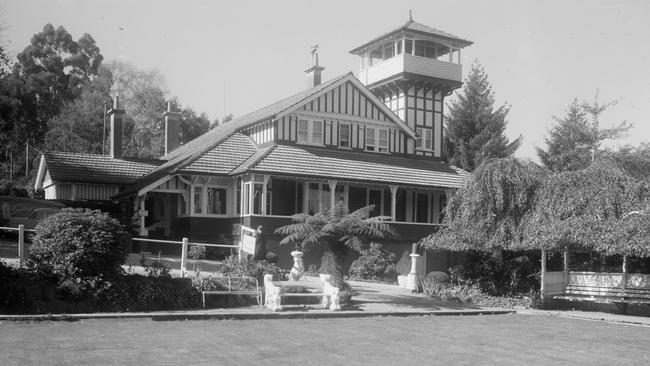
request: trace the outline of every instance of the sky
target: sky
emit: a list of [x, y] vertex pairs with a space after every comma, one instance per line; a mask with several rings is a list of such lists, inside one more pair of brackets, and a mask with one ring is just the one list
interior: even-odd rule
[[600, 101], [618, 101], [602, 116], [601, 127], [610, 127], [624, 119], [635, 125], [629, 136], [613, 144], [636, 144], [650, 140], [650, 125], [646, 120], [650, 111], [650, 0], [605, 1], [600, 0], [546, 1], [501, 0], [493, 1], [379, 1], [280, 1], [187, 1], [0, 0], [0, 21], [6, 25], [0, 40], [14, 56], [28, 45], [32, 35], [41, 31], [46, 23], [64, 27], [76, 40], [87, 32], [95, 39], [105, 60], [125, 60], [144, 70], [156, 69], [165, 77], [169, 96], [176, 96], [183, 105], [208, 114], [212, 120], [230, 113], [237, 117], [301, 91], [307, 87], [305, 70], [310, 64], [310, 46], [319, 44], [320, 65], [325, 66], [324, 81], [351, 71], [358, 74], [359, 60], [350, 50], [406, 22], [411, 9], [415, 21], [472, 41], [473, 45], [462, 50], [463, 78], [476, 60], [485, 67], [495, 95], [496, 107], [506, 103], [511, 106], [506, 133], [511, 140], [521, 135], [525, 140], [515, 156], [536, 160], [535, 147], [544, 147], [544, 137], [553, 124], [553, 116], [562, 117], [572, 100], [591, 101], [598, 91]]

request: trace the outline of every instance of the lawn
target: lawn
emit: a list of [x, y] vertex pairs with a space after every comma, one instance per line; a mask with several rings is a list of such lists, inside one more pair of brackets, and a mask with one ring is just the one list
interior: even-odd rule
[[88, 320], [73, 322], [0, 323], [0, 351], [3, 365], [102, 364], [134, 365], [139, 364], [173, 365], [179, 364], [244, 365], [415, 365], [447, 364], [536, 365], [566, 364], [601, 365], [637, 365], [650, 363], [647, 340], [650, 335], [650, 328], [538, 315], [506, 315], [502, 316], [435, 316], [431, 317], [282, 320], [249, 320], [158, 322], [147, 320]]

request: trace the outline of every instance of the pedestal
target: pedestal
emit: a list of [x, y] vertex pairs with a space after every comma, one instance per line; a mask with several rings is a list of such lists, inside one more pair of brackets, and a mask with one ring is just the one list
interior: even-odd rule
[[412, 260], [412, 264], [410, 272], [408, 275], [407, 280], [406, 289], [413, 291], [417, 291], [418, 289], [418, 282], [417, 265], [417, 261], [420, 256], [419, 254], [410, 254], [410, 256]]

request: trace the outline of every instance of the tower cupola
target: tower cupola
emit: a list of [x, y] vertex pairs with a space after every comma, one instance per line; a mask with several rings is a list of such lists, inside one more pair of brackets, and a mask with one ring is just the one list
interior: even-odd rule
[[472, 44], [472, 42], [416, 22], [409, 15], [409, 20], [401, 26], [353, 49], [350, 53], [360, 56], [360, 69], [359, 78], [363, 83], [371, 88], [380, 84], [396, 80], [408, 80], [431, 81], [445, 87], [450, 91], [461, 86], [462, 80], [461, 49]]
[[414, 21], [409, 14], [409, 20], [401, 26], [369, 41], [349, 52], [360, 57], [360, 66], [359, 79], [412, 129], [416, 132], [417, 139], [407, 141], [407, 152], [440, 159], [442, 155], [444, 102], [444, 97], [462, 85], [461, 49], [472, 44], [472, 42]]

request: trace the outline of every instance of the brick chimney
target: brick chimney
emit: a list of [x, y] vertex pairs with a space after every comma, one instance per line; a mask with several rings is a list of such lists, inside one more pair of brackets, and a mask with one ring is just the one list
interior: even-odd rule
[[119, 100], [119, 96], [115, 95], [113, 103], [113, 107], [107, 112], [110, 117], [110, 157], [117, 159], [121, 159], [123, 154], [122, 147], [123, 121], [125, 113], [124, 109], [120, 109]]
[[321, 84], [321, 73], [325, 68], [319, 65], [318, 54], [318, 45], [316, 45], [311, 47], [312, 62], [312, 66], [305, 71], [307, 74], [307, 87], [310, 88], [317, 86]]
[[168, 101], [167, 106], [167, 111], [163, 113], [165, 120], [165, 142], [164, 140], [165, 152], [163, 153], [167, 154], [179, 146], [179, 121], [180, 113], [172, 111], [172, 103]]

